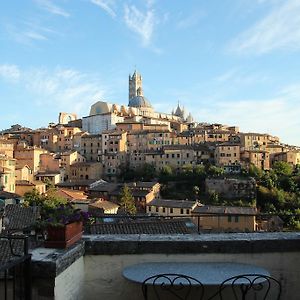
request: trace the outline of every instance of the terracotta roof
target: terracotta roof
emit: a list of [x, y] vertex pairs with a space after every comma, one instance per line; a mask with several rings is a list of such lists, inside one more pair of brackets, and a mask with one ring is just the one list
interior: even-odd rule
[[99, 200], [97, 201], [89, 204], [89, 207], [97, 208], [101, 208], [105, 210], [116, 209], [114, 208], [119, 208], [119, 205], [116, 204], [110, 201], [103, 200]]
[[146, 205], [149, 206], [164, 207], [183, 208], [192, 209], [194, 205], [198, 202], [194, 201], [182, 200], [162, 199], [155, 199], [153, 200]]
[[69, 200], [85, 200], [87, 199], [87, 195], [82, 191], [75, 190], [69, 189], [65, 189], [59, 188], [56, 193], [61, 196]]
[[160, 220], [155, 220], [135, 221], [123, 223], [104, 223], [92, 225], [90, 227], [90, 233], [93, 234], [196, 234], [197, 232], [196, 226], [194, 225], [190, 219], [186, 218], [186, 219]]
[[202, 206], [197, 206], [197, 207], [193, 209], [192, 213], [210, 214], [229, 215], [256, 215], [257, 211], [256, 208], [252, 207], [242, 207], [222, 206], [215, 206], [206, 205]]

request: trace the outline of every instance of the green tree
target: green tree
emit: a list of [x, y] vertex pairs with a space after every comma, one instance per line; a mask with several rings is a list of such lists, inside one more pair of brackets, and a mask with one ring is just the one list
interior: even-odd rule
[[224, 174], [224, 170], [223, 168], [211, 165], [210, 167], [209, 165], [208, 172], [207, 171], [208, 175], [209, 175], [213, 177], [219, 177], [223, 175]]
[[162, 182], [166, 183], [167, 182], [174, 176], [174, 174], [173, 170], [170, 166], [166, 165], [167, 166], [163, 166], [160, 172], [159, 177], [159, 181]]
[[209, 198], [210, 204], [216, 205], [219, 204], [219, 199], [220, 201], [219, 196], [220, 195], [216, 192], [214, 191], [209, 194]]
[[126, 212], [132, 215], [136, 214], [136, 208], [134, 199], [132, 194], [130, 190], [126, 184], [125, 184], [121, 191], [120, 196], [120, 207]]
[[138, 167], [137, 173], [138, 177], [142, 180], [146, 181], [150, 181], [154, 179], [156, 177], [156, 173], [155, 168], [152, 164], [146, 163], [139, 168]]
[[264, 173], [263, 170], [260, 169], [253, 164], [251, 164], [249, 168], [249, 174], [250, 176], [256, 178], [254, 179], [260, 180], [262, 177]]
[[196, 165], [194, 168], [194, 172], [196, 176], [200, 177], [204, 177], [203, 178], [207, 175], [206, 174], [205, 166], [203, 165]]
[[195, 196], [195, 199], [197, 199], [200, 192], [200, 190], [199, 186], [193, 186], [193, 192]]
[[33, 189], [32, 191], [29, 191], [24, 194], [24, 200], [27, 205], [32, 206], [38, 206], [43, 204], [45, 197], [46, 196], [41, 195], [37, 189]]
[[273, 169], [278, 176], [291, 176], [293, 172], [293, 166], [288, 163], [282, 161], [278, 161], [273, 164]]

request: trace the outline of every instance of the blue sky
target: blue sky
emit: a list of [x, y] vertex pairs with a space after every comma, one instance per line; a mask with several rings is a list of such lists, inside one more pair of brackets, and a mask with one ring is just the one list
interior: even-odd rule
[[156, 110], [162, 112], [170, 112], [179, 102], [200, 122], [214, 122], [240, 126], [241, 131], [267, 133], [279, 136], [283, 142], [300, 146], [300, 0], [131, 0], [12, 0], [0, 2], [0, 130], [17, 123], [32, 128], [47, 126], [49, 122], [57, 122], [59, 111], [76, 112], [80, 117], [88, 115], [91, 104], [99, 100], [122, 104], [128, 104], [128, 75], [136, 69], [142, 73], [144, 93]]

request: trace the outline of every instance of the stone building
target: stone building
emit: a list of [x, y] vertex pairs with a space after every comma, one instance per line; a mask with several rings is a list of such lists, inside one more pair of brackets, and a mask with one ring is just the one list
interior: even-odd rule
[[7, 155], [0, 154], [0, 190], [7, 192], [14, 193], [15, 193], [15, 172], [16, 160], [10, 157], [5, 156]]
[[14, 157], [17, 161], [17, 166], [20, 167], [27, 165], [32, 169], [34, 174], [39, 171], [40, 161], [40, 155], [44, 153], [47, 153], [47, 150], [34, 146], [33, 147], [29, 147], [25, 145], [18, 145], [14, 152]]
[[242, 179], [230, 178], [220, 179], [214, 178], [212, 179], [208, 177], [205, 181], [205, 189], [207, 194], [216, 193], [222, 197], [228, 199], [256, 199], [256, 181], [252, 178]]
[[262, 150], [256, 149], [258, 150], [245, 150], [241, 152], [241, 162], [247, 170], [251, 164], [255, 165], [258, 168], [264, 170], [269, 170], [270, 168], [270, 156], [268, 151]]
[[215, 148], [215, 164], [220, 167], [228, 166], [233, 165], [239, 165], [240, 163], [240, 146], [239, 144], [229, 143], [220, 143], [222, 144], [217, 144]]
[[290, 150], [288, 151], [287, 151], [279, 153], [275, 153], [272, 160], [272, 164], [277, 161], [281, 161], [291, 164], [289, 165], [295, 166], [300, 165], [300, 150]]

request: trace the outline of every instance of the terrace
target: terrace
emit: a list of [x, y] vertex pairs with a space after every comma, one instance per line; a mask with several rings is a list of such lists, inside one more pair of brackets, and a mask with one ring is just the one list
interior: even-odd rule
[[[83, 239], [67, 249], [53, 249], [38, 247], [30, 250], [31, 256], [32, 281], [31, 298], [44, 300], [53, 299], [113, 299], [142, 299], [142, 292], [141, 285], [128, 281], [122, 276], [122, 272], [125, 267], [142, 262], [234, 262], [250, 264], [267, 269], [271, 275], [280, 281], [282, 286], [282, 299], [298, 300], [298, 289], [300, 274], [300, 232], [265, 232], [243, 233], [199, 233], [187, 221], [177, 219], [175, 220], [166, 220], [163, 226], [156, 227], [150, 222], [148, 227], [144, 224], [137, 227], [133, 225], [124, 226], [105, 224], [91, 228], [83, 235]], [[31, 299], [29, 298], [15, 298], [19, 299]]]

